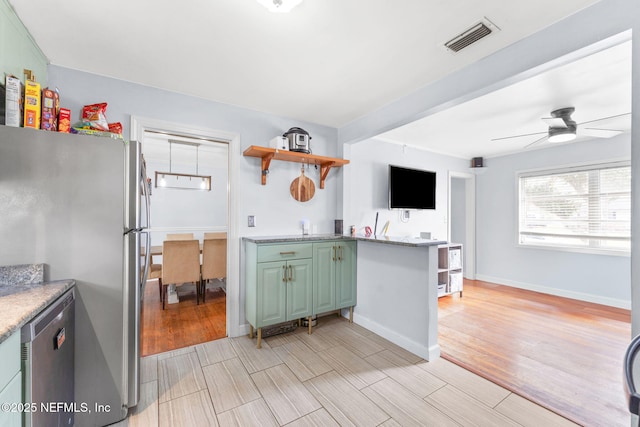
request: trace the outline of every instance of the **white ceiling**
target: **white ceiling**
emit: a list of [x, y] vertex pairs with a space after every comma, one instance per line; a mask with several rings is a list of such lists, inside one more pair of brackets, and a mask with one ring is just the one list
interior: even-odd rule
[[[539, 0], [535, 1], [473, 0], [305, 0], [289, 14], [272, 14], [254, 0], [112, 0], [104, 2], [88, 2], [84, 0], [8, 0], [52, 64], [85, 71], [283, 116], [340, 128], [349, 122], [472, 63], [596, 2], [598, 0]], [[501, 29], [457, 54], [449, 53], [442, 44], [484, 18], [488, 18]], [[516, 108], [523, 110], [528, 103], [540, 107], [526, 118], [509, 116], [507, 122], [519, 121], [531, 127], [554, 106], [564, 106], [565, 100], [548, 91], [535, 97], [526, 96]], [[502, 114], [504, 102], [495, 106], [487, 100], [480, 113], [484, 118]], [[469, 116], [456, 115], [456, 119], [447, 129], [459, 128], [460, 121], [468, 125], [480, 116], [477, 110]], [[523, 131], [493, 124], [491, 137]], [[576, 104], [576, 117], [591, 117], [588, 106]], [[554, 79], [547, 87], [560, 87], [562, 80]], [[574, 105], [579, 99], [565, 99]], [[461, 148], [459, 155], [468, 156]]]
[[[526, 148], [530, 144], [545, 136], [549, 126], [540, 118], [549, 117], [552, 110], [567, 107], [576, 107], [571, 119], [578, 123], [578, 137], [570, 143], [577, 143], [592, 138], [579, 133], [589, 127], [629, 132], [631, 125], [630, 115], [594, 122], [594, 120], [631, 112], [631, 40], [543, 73], [536, 76], [382, 134], [378, 138], [385, 141], [419, 147], [432, 151], [463, 158], [498, 156], [523, 150], [549, 147], [550, 142], [545, 141]], [[541, 134], [505, 139], [500, 138], [516, 135], [527, 135], [533, 133]], [[584, 121], [591, 123], [580, 126]]]

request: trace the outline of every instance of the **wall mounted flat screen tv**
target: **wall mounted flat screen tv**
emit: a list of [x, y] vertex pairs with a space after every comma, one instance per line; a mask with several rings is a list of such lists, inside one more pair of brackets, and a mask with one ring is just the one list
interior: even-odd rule
[[430, 171], [420, 170], [389, 165], [389, 209], [436, 209], [436, 172]]

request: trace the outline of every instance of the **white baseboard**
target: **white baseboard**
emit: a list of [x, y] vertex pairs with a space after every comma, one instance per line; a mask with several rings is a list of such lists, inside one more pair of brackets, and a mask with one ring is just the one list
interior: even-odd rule
[[382, 326], [374, 321], [360, 315], [354, 311], [354, 323], [355, 323], [369, 330], [399, 346], [423, 358], [428, 361], [432, 361], [436, 359], [440, 356], [440, 346], [437, 344], [429, 348], [421, 344], [407, 338], [397, 333]]
[[588, 302], [610, 306], [625, 309], [631, 309], [631, 301], [623, 300], [585, 293], [566, 290], [519, 282], [491, 276], [476, 274], [476, 280], [484, 281], [506, 286], [538, 292]]

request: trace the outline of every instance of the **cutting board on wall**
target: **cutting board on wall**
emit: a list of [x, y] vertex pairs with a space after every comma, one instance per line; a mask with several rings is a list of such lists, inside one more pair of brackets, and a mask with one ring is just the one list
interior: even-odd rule
[[306, 202], [310, 200], [314, 196], [315, 192], [315, 185], [313, 181], [308, 177], [304, 173], [304, 166], [301, 170], [301, 175], [292, 181], [290, 188], [290, 192], [293, 198], [298, 201], [302, 202]]

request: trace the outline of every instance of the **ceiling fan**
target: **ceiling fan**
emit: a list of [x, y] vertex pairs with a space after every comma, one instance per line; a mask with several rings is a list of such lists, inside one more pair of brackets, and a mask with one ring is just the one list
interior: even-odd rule
[[578, 136], [590, 136], [596, 138], [611, 138], [624, 132], [624, 130], [614, 129], [607, 129], [596, 127], [583, 127], [583, 125], [620, 117], [628, 115], [631, 113], [625, 113], [583, 122], [578, 124], [571, 118], [571, 114], [575, 111], [575, 107], [566, 107], [551, 111], [551, 117], [541, 119], [549, 126], [547, 132], [541, 132], [503, 137], [492, 139], [494, 141], [537, 135], [545, 135], [540, 138], [525, 146], [524, 148], [528, 148], [546, 141], [552, 143], [568, 142], [574, 139]]

